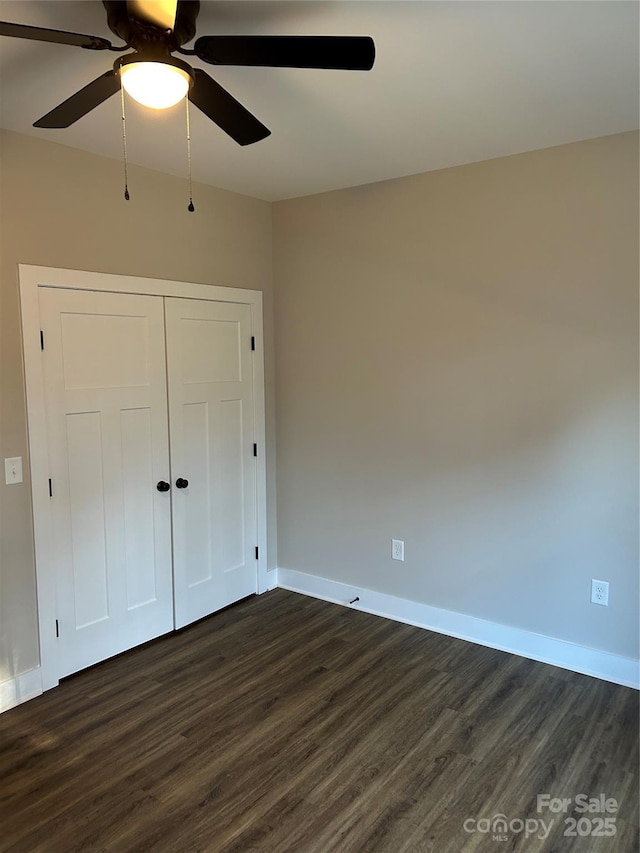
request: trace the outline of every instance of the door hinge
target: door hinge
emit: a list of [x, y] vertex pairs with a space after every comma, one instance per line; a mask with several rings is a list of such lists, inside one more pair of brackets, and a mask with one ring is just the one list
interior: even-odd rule
[[56, 632], [56, 638], [59, 638], [59, 623], [58, 619], [55, 620]]
[[43, 330], [40, 330], [40, 342], [41, 350], [43, 350], [44, 352], [45, 347], [44, 338], [44, 334]]
[[51, 498], [53, 494], [52, 487], [52, 479], [50, 478], [48, 479], [49, 497]]
[[257, 457], [257, 445], [255, 442], [253, 445], [253, 456], [256, 457]]
[[251, 350], [254, 351], [255, 351], [255, 336], [251, 336]]
[[257, 546], [255, 546], [255, 559], [258, 560], [259, 558], [259, 547]]

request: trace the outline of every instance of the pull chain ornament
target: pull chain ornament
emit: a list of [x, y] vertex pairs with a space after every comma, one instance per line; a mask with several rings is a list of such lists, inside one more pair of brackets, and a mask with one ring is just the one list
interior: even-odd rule
[[194, 212], [195, 208], [193, 203], [192, 192], [192, 171], [191, 148], [190, 121], [189, 106], [188, 97], [185, 97], [186, 109], [187, 142], [188, 171], [189, 193], [189, 203], [187, 208], [189, 212]]
[[128, 188], [128, 162], [127, 153], [126, 130], [125, 105], [124, 87], [120, 85], [121, 99], [121, 116], [122, 120], [123, 142], [124, 177], [125, 181], [124, 198], [128, 201], [130, 200], [130, 196]]

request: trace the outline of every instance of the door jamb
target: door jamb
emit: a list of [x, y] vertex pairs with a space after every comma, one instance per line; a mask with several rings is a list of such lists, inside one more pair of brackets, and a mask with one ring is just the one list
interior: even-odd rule
[[27, 412], [28, 444], [36, 574], [36, 587], [42, 683], [43, 691], [59, 684], [56, 636], [56, 582], [47, 557], [51, 552], [53, 517], [50, 500], [48, 482], [49, 473], [45, 394], [41, 351], [38, 288], [43, 287], [185, 298], [246, 304], [251, 308], [251, 332], [255, 340], [253, 364], [254, 402], [254, 438], [260, 449], [256, 461], [256, 508], [258, 549], [257, 574], [257, 591], [260, 595], [268, 590], [267, 559], [266, 468], [264, 363], [262, 291], [229, 287], [19, 264], [20, 301]]

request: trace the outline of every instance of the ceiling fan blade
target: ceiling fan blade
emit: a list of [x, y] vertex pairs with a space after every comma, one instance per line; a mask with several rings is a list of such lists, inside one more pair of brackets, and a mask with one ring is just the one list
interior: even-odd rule
[[175, 22], [177, 9], [177, 0], [127, 0], [127, 9], [130, 16], [146, 24], [150, 24], [163, 30], [173, 30]]
[[94, 80], [34, 123], [33, 127], [46, 128], [66, 128], [85, 115], [120, 90], [120, 78], [111, 70]]
[[107, 50], [113, 48], [110, 41], [100, 37], [50, 29], [17, 24], [8, 22], [0, 22], [0, 35], [76, 46], [92, 50]]
[[375, 60], [375, 46], [372, 38], [367, 36], [204, 36], [197, 39], [194, 46], [195, 53], [201, 59], [212, 64], [354, 70], [370, 70]]
[[189, 93], [189, 100], [233, 139], [242, 146], [254, 143], [270, 135], [270, 131], [241, 104], [202, 69], [194, 68], [195, 82]]

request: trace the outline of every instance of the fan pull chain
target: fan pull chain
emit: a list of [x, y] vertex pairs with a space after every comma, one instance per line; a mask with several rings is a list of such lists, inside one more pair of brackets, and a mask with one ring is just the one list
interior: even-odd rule
[[127, 153], [126, 130], [125, 105], [124, 88], [121, 84], [120, 88], [121, 96], [121, 116], [122, 120], [123, 142], [124, 174], [125, 184], [124, 197], [128, 202], [130, 198], [128, 187], [128, 162]]
[[194, 213], [195, 209], [193, 202], [192, 193], [192, 172], [191, 149], [190, 120], [189, 107], [189, 101], [188, 96], [185, 97], [186, 109], [187, 142], [188, 173], [189, 189], [189, 202], [187, 210]]

